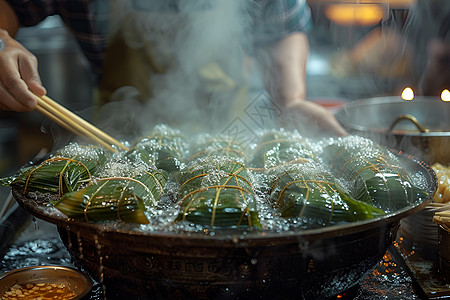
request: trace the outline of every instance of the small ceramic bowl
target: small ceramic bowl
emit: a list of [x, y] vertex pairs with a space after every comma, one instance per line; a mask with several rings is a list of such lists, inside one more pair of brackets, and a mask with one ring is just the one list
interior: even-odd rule
[[66, 286], [69, 290], [74, 292], [76, 296], [72, 299], [80, 299], [85, 296], [91, 291], [93, 283], [90, 278], [79, 271], [73, 268], [62, 266], [34, 266], [32, 267], [26, 267], [10, 271], [0, 275], [0, 297], [12, 287], [17, 284], [23, 286], [27, 284], [38, 284], [42, 283], [62, 285]]

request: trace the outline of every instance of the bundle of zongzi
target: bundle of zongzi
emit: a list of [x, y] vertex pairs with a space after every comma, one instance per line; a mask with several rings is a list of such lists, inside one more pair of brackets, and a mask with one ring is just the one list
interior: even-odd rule
[[224, 156], [231, 159], [244, 162], [248, 160], [248, 157], [245, 152], [246, 146], [240, 141], [235, 138], [228, 136], [215, 136], [205, 135], [198, 138], [193, 148], [192, 153], [191, 160], [201, 157], [218, 156]]
[[171, 172], [180, 170], [184, 157], [187, 155], [189, 147], [184, 137], [180, 131], [162, 125], [154, 128], [152, 134], [137, 141], [131, 149], [124, 155], [133, 162], [139, 162], [141, 161], [148, 164], [152, 164], [161, 169]]
[[317, 159], [313, 151], [309, 146], [306, 140], [297, 133], [293, 132], [273, 131], [265, 134], [260, 138], [254, 151], [252, 163], [254, 167], [269, 169], [280, 165], [301, 162], [305, 162]]
[[269, 173], [269, 177], [272, 184], [270, 194], [270, 199], [276, 208], [280, 210], [282, 218], [300, 218], [303, 224], [307, 224], [307, 228], [312, 228], [332, 225], [342, 222], [351, 222], [369, 219], [379, 216], [384, 215], [383, 211], [366, 203], [353, 199], [335, 179], [332, 175], [326, 172], [321, 166], [314, 162], [300, 164], [292, 164], [271, 169]]
[[105, 177], [93, 180], [89, 185], [79, 190], [65, 194], [60, 200], [54, 202], [53, 205], [68, 216], [72, 218], [90, 221], [118, 220], [126, 222], [144, 223], [148, 223], [145, 214], [146, 208], [155, 206], [162, 193], [167, 180], [167, 172], [154, 168], [150, 168], [144, 164], [136, 165], [122, 164], [118, 162], [113, 162], [108, 164], [106, 168], [100, 174]]
[[181, 185], [179, 192], [179, 197], [181, 206], [179, 215], [176, 221], [187, 221], [205, 226], [209, 226], [210, 229], [215, 228], [247, 227], [260, 226], [256, 204], [256, 196], [253, 190], [252, 181], [252, 176], [244, 165], [223, 157], [208, 157], [193, 161], [181, 175], [179, 180]]
[[105, 150], [97, 147], [83, 146], [73, 143], [56, 152], [55, 155], [45, 160], [40, 164], [27, 167], [20, 170], [16, 175], [4, 179], [0, 182], [5, 185], [15, 186], [20, 186], [24, 188], [24, 193], [32, 192], [56, 194], [60, 197], [65, 193], [77, 190], [83, 182], [88, 182], [92, 176], [109, 157]]
[[353, 197], [364, 202], [369, 203], [386, 211], [392, 211], [406, 206], [412, 204], [416, 201], [428, 196], [426, 192], [415, 186], [411, 177], [407, 170], [402, 167], [396, 157], [386, 149], [370, 140], [362, 137], [354, 136], [349, 136], [333, 140], [324, 147], [323, 156], [324, 161], [329, 164], [331, 169], [335, 176], [349, 182], [351, 186], [350, 190]]

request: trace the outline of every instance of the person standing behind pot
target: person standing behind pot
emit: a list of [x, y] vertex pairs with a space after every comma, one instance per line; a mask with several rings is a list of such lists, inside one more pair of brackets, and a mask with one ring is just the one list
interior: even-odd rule
[[[232, 105], [225, 100], [232, 94], [238, 94], [240, 76], [227, 69], [232, 64], [238, 65], [238, 61], [224, 59], [223, 55], [202, 61], [192, 74], [192, 69], [188, 68], [182, 72], [174, 71], [190, 58], [176, 53], [166, 53], [166, 49], [173, 49], [172, 44], [166, 47], [160, 46], [178, 39], [186, 28], [192, 31], [215, 25], [196, 23], [197, 19], [202, 19], [205, 11], [213, 17], [205, 20], [212, 20], [216, 17], [220, 19], [221, 13], [214, 15], [214, 9], [220, 1], [209, 1], [197, 0], [198, 7], [182, 10], [185, 2], [177, 0], [167, 1], [119, 1], [0, 0], [0, 110], [29, 111], [36, 109], [36, 99], [34, 95], [44, 95], [46, 91], [40, 80], [36, 57], [13, 38], [20, 26], [32, 26], [37, 24], [48, 16], [58, 14], [74, 35], [92, 67], [92, 71], [97, 74], [101, 104], [111, 98], [112, 92], [121, 86], [135, 86], [141, 94], [151, 98], [155, 88], [163, 88], [168, 81], [161, 81], [161, 74], [181, 75], [182, 78], [201, 77], [204, 81], [198, 85], [203, 88], [207, 82], [207, 92], [195, 90], [193, 96], [207, 94], [206, 98], [222, 93], [224, 88], [233, 93], [219, 99], [219, 105]], [[255, 56], [259, 58], [264, 76], [266, 88], [272, 98], [291, 115], [291, 120], [297, 121], [299, 126], [307, 124], [309, 128], [335, 135], [346, 135], [345, 131], [330, 112], [321, 106], [306, 100], [305, 69], [308, 52], [308, 41], [306, 33], [311, 24], [311, 14], [305, 0], [248, 0], [246, 8], [252, 17], [255, 51]], [[159, 83], [148, 89], [140, 80], [147, 77]], [[140, 20], [157, 20], [149, 27], [144, 23], [146, 31], [139, 31]], [[134, 70], [133, 66], [145, 66], [143, 72], [133, 77]], [[126, 8], [132, 5], [137, 17], [130, 17]], [[124, 27], [133, 27], [138, 30], [134, 33], [122, 32]], [[155, 37], [142, 41], [143, 32]], [[206, 49], [198, 58], [209, 57], [209, 53]], [[150, 9], [145, 6], [150, 3], [159, 3], [154, 7]], [[239, 38], [223, 45], [235, 45]], [[140, 58], [140, 51], [146, 52], [144, 56]], [[196, 48], [203, 51], [202, 43]], [[235, 31], [228, 30], [229, 37]], [[159, 114], [167, 114], [163, 109]], [[161, 41], [158, 37], [166, 38]]]

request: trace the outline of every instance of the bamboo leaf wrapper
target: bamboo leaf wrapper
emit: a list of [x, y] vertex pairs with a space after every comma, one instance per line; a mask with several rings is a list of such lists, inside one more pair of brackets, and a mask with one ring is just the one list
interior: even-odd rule
[[303, 162], [312, 160], [316, 160], [316, 156], [304, 138], [297, 133], [293, 132], [287, 132], [276, 131], [272, 132], [269, 132], [265, 134], [260, 138], [254, 151], [252, 163], [254, 167], [269, 169], [280, 165], [298, 162]]
[[145, 208], [142, 200], [128, 188], [124, 188], [124, 180], [118, 181], [111, 179], [110, 180], [91, 185], [78, 191], [65, 194], [61, 199], [52, 204], [58, 209], [70, 217], [76, 219], [82, 219], [88, 222], [95, 222], [109, 220], [117, 220], [142, 224], [147, 224], [148, 221], [145, 215]]
[[224, 157], [209, 157], [204, 159], [199, 159], [190, 164], [180, 177], [180, 182], [181, 186], [179, 190], [180, 208], [180, 212], [176, 221], [186, 221], [212, 228], [253, 227], [260, 227], [256, 203], [256, 196], [253, 190], [251, 176], [246, 167], [242, 164], [235, 162]]
[[201, 157], [222, 156], [226, 157], [233, 160], [241, 162], [247, 162], [248, 156], [246, 153], [246, 147], [243, 142], [238, 140], [234, 137], [226, 136], [214, 136], [207, 135], [203, 136], [200, 136], [194, 146], [192, 151], [191, 160], [193, 160]]
[[347, 181], [351, 186], [350, 190], [353, 197], [364, 202], [369, 203], [386, 211], [393, 211], [400, 208], [405, 207], [429, 196], [425, 191], [415, 186], [409, 173], [402, 167], [397, 159], [386, 149], [367, 139], [355, 135], [335, 140], [324, 148], [323, 157], [325, 161], [329, 164], [334, 175]]
[[172, 172], [179, 171], [186, 156], [189, 150], [189, 145], [179, 130], [176, 130], [166, 126], [161, 125], [154, 128], [150, 135], [142, 138], [136, 142], [132, 148], [124, 155], [133, 162], [143, 162], [151, 165], [154, 164], [157, 168], [162, 169], [168, 172]]
[[332, 175], [324, 171], [320, 166], [315, 163], [309, 163], [305, 164], [296, 164], [275, 168], [270, 171], [269, 177], [272, 178], [272, 185], [270, 195], [270, 199], [276, 208], [280, 210], [282, 218], [301, 218], [304, 223], [308, 224], [308, 228], [312, 228], [332, 225], [343, 222], [351, 222], [369, 219], [384, 215], [383, 211], [368, 204], [354, 199], [340, 186]]
[[106, 160], [108, 156], [102, 148], [86, 146], [81, 146], [77, 144], [70, 144], [59, 151], [53, 156], [37, 165], [28, 167], [21, 170], [15, 175], [3, 181], [4, 184], [13, 186], [14, 185], [22, 186], [25, 193], [33, 192], [57, 194], [60, 198], [64, 194], [78, 189], [82, 183], [90, 180], [92, 176]]
[[77, 191], [65, 194], [59, 201], [53, 202], [54, 206], [72, 218], [90, 221], [118, 220], [126, 222], [131, 222], [144, 224], [148, 223], [145, 213], [147, 207], [152, 207], [156, 205], [163, 191], [167, 178], [167, 173], [161, 170], [157, 170], [152, 172], [147, 171], [133, 178], [129, 177], [110, 177], [97, 179], [88, 186]]

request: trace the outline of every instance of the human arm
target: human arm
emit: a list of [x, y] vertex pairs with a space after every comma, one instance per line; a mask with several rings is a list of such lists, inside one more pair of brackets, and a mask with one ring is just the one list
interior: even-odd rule
[[300, 32], [296, 32], [289, 35], [264, 49], [259, 51], [258, 57], [262, 67], [265, 86], [272, 99], [283, 109], [280, 121], [287, 127], [294, 127], [309, 134], [330, 134], [340, 136], [347, 134], [331, 112], [325, 108], [310, 101], [306, 101], [306, 63], [309, 50], [308, 41], [306, 34]]
[[18, 111], [28, 111], [33, 110], [36, 106], [36, 99], [34, 95], [44, 95], [46, 91], [41, 82], [38, 71], [37, 64], [37, 58], [13, 38], [19, 28], [19, 21], [15, 12], [9, 4], [4, 0], [0, 0], [0, 38], [1, 42], [0, 59], [0, 109]]
[[305, 0], [254, 0], [258, 9], [251, 10], [254, 21], [254, 33], [256, 56], [260, 65], [265, 86], [271, 97], [283, 110], [279, 120], [283, 127], [296, 128], [306, 133], [315, 134], [313, 131], [320, 134], [347, 135], [345, 131], [340, 125], [331, 112], [311, 101], [306, 101], [306, 66], [309, 50], [307, 32], [312, 28], [312, 19], [310, 9]]

